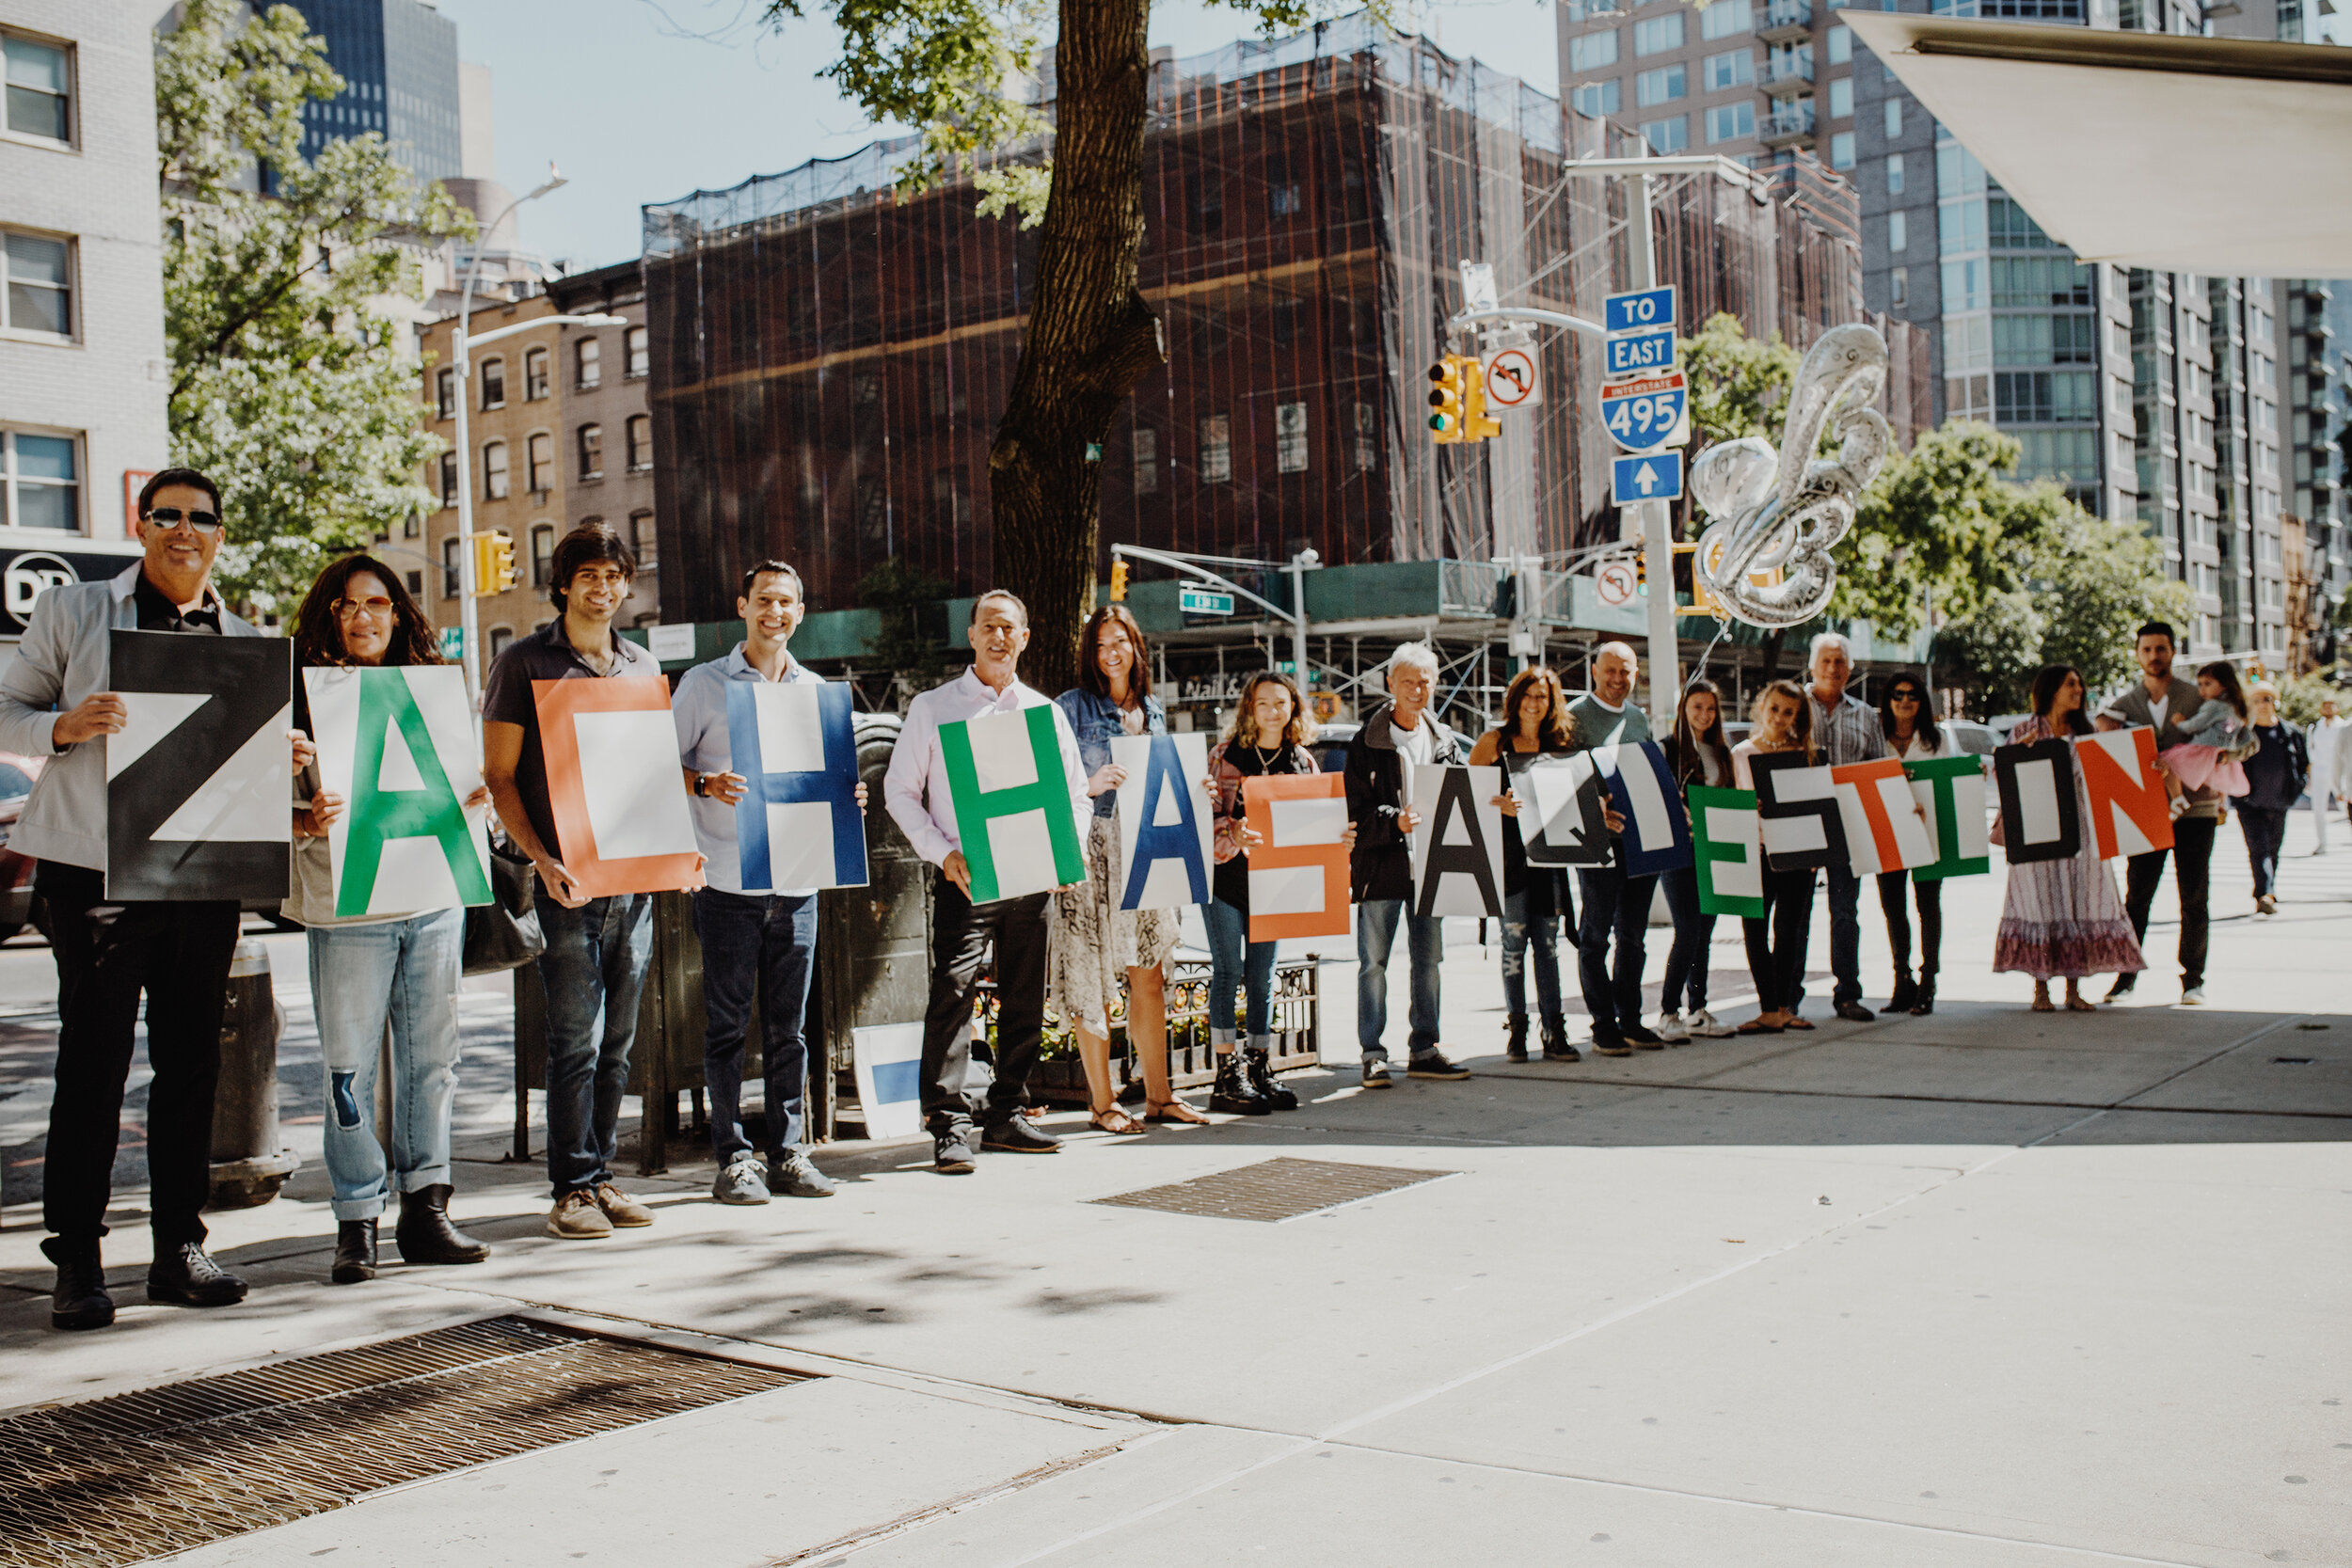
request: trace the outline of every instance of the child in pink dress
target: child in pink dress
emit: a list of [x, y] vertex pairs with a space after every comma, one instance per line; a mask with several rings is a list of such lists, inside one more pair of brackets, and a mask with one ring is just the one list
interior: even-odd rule
[[2162, 750], [2158, 754], [2166, 768], [2166, 784], [2173, 817], [2185, 811], [2185, 788], [2214, 788], [2225, 796], [2244, 796], [2250, 788], [2240, 763], [2223, 753], [2242, 741], [2250, 718], [2235, 668], [2228, 662], [2215, 662], [2199, 669], [2197, 685], [2203, 700], [2197, 711], [2178, 725], [2185, 739]]

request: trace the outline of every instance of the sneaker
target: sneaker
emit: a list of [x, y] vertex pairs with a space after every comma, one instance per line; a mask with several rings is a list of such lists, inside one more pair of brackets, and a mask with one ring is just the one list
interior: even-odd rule
[[769, 1200], [767, 1166], [756, 1155], [747, 1152], [734, 1155], [713, 1181], [712, 1197], [721, 1204], [752, 1206], [766, 1204]]
[[939, 1174], [953, 1175], [972, 1174], [975, 1164], [970, 1128], [956, 1127], [934, 1134], [934, 1168]]
[[2104, 1000], [2109, 1004], [2132, 993], [2136, 990], [2137, 973], [2121, 974], [2107, 991]]
[[612, 1223], [597, 1205], [594, 1194], [584, 1189], [566, 1193], [556, 1200], [548, 1216], [545, 1227], [547, 1234], [559, 1239], [601, 1239], [610, 1237], [613, 1230]]
[[768, 1167], [767, 1183], [769, 1192], [794, 1197], [828, 1197], [835, 1195], [836, 1190], [834, 1182], [816, 1166], [804, 1151], [794, 1149], [782, 1155]]
[[1470, 1069], [1449, 1059], [1439, 1051], [1434, 1051], [1409, 1059], [1406, 1074], [1407, 1078], [1447, 1081], [1466, 1080], [1471, 1076]]
[[2275, 896], [2266, 894], [2256, 897], [2255, 902], [2256, 912], [2265, 915], [2275, 914], [2277, 906]]
[[1633, 1047], [1617, 1030], [1597, 1025], [1593, 1030], [1591, 1051], [1595, 1056], [1628, 1057], [1633, 1054]]
[[2207, 1000], [2203, 988], [2201, 986], [2185, 989], [2181, 1000], [2183, 1006], [2204, 1006]]
[[1836, 1004], [1834, 1009], [1835, 1016], [1850, 1022], [1876, 1022], [1878, 1014], [1856, 999]]
[[1621, 1025], [1619, 1032], [1623, 1041], [1640, 1050], [1663, 1050], [1664, 1041], [1661, 1036], [1636, 1022]]
[[1669, 1044], [1677, 1045], [1687, 1043], [1691, 1037], [1691, 1031], [1678, 1012], [1669, 1012], [1661, 1015], [1656, 1031], [1661, 1040]]
[[1734, 1026], [1716, 1020], [1708, 1009], [1701, 1008], [1692, 1013], [1686, 1021], [1689, 1033], [1693, 1037], [1714, 1038], [1730, 1037], [1736, 1032]]
[[608, 1180], [597, 1185], [593, 1192], [593, 1199], [614, 1227], [638, 1227], [650, 1226], [655, 1218], [650, 1209], [621, 1192], [614, 1183]]
[[1062, 1146], [1059, 1138], [1044, 1131], [1023, 1116], [1013, 1115], [1001, 1121], [992, 1123], [983, 1131], [981, 1147], [988, 1150], [1031, 1154], [1057, 1153]]
[[1361, 1087], [1368, 1090], [1386, 1089], [1392, 1087], [1392, 1080], [1387, 1061], [1381, 1058], [1374, 1058], [1363, 1061], [1361, 1069], [1360, 1081]]
[[185, 1243], [162, 1252], [151, 1264], [146, 1284], [149, 1301], [204, 1307], [234, 1305], [244, 1299], [248, 1290], [246, 1281], [222, 1268], [199, 1243]]

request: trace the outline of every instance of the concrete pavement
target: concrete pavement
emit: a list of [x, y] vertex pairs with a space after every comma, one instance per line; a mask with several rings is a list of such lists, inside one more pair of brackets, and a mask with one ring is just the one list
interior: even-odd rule
[[[2352, 1295], [2351, 852], [2316, 860], [2296, 818], [2278, 916], [2253, 917], [2234, 827], [2217, 848], [2212, 1006], [2176, 1007], [2167, 886], [2138, 996], [2093, 1016], [2029, 1014], [2022, 979], [1986, 974], [2001, 876], [1950, 884], [1939, 1012], [1566, 1066], [1502, 1064], [1495, 955], [1464, 941], [1447, 958], [1447, 1032], [1477, 1076], [1366, 1095], [1354, 1086], [1349, 971], [1326, 971], [1327, 1071], [1299, 1078], [1296, 1114], [1118, 1140], [1083, 1132], [1055, 1158], [986, 1157], [972, 1180], [939, 1180], [916, 1145], [838, 1145], [820, 1155], [841, 1196], [734, 1211], [707, 1201], [707, 1164], [630, 1185], [656, 1204], [657, 1227], [592, 1244], [546, 1240], [537, 1173], [499, 1164], [501, 1060], [471, 1065], [458, 1216], [500, 1250], [477, 1269], [391, 1270], [366, 1288], [323, 1284], [332, 1229], [314, 1162], [267, 1208], [217, 1216], [215, 1243], [256, 1284], [245, 1307], [205, 1314], [133, 1305], [145, 1242], [131, 1192], [108, 1258], [127, 1309], [109, 1334], [50, 1335], [34, 1210], [11, 1203], [0, 1244], [0, 1407], [91, 1397], [506, 1311], [548, 1312], [820, 1373], [809, 1383], [434, 1479], [184, 1555], [199, 1562], [938, 1564], [1422, 1563], [1470, 1553], [1497, 1563], [1791, 1565], [2352, 1562], [2352, 1429], [2344, 1309]], [[1089, 1201], [1281, 1156], [1450, 1174], [1279, 1226], [1107, 1206]], [[292, 1021], [286, 1101], [302, 1103], [299, 974], [292, 945], [277, 961]], [[1713, 947], [1719, 1002], [1749, 993], [1734, 926]], [[1866, 895], [1864, 977], [1883, 999], [1884, 946]], [[0, 1104], [0, 1145], [22, 1147], [23, 1094]]]

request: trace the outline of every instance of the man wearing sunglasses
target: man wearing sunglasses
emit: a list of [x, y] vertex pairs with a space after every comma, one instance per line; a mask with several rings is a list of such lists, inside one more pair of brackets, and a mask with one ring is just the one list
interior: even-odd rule
[[[147, 1148], [153, 1254], [148, 1299], [195, 1306], [226, 1306], [243, 1299], [246, 1286], [208, 1256], [200, 1211], [210, 1194], [210, 1140], [227, 976], [241, 916], [235, 900], [109, 902], [104, 895], [107, 823], [106, 736], [125, 728], [128, 708], [108, 688], [109, 634], [118, 628], [228, 636], [262, 635], [227, 610], [209, 577], [222, 540], [219, 490], [200, 472], [172, 467], [150, 480], [137, 498], [143, 560], [108, 581], [57, 586], [38, 599], [16, 658], [0, 677], [0, 750], [50, 758], [12, 834], [11, 847], [39, 860], [36, 887], [49, 909], [59, 983], [58, 1049], [44, 1168], [44, 1251], [57, 1266], [52, 1325], [64, 1330], [105, 1327], [115, 1318], [99, 1254], [142, 991], [146, 997], [151, 1068]], [[306, 767], [311, 748], [295, 738], [294, 768]]]

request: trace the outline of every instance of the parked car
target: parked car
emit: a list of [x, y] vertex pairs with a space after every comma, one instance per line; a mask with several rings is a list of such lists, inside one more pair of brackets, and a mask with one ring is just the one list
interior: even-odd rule
[[0, 942], [19, 933], [33, 917], [35, 861], [7, 846], [33, 786], [47, 759], [0, 752]]

